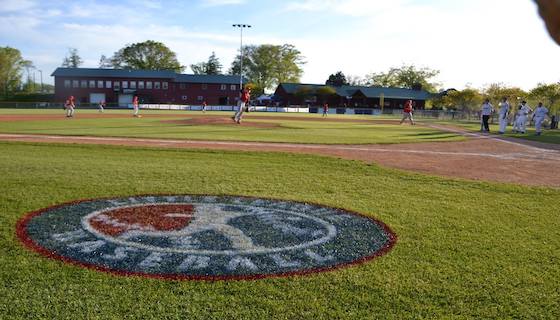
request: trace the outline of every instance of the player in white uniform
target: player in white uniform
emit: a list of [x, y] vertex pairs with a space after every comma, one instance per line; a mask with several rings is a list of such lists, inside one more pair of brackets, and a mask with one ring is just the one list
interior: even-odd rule
[[508, 102], [506, 97], [505, 96], [499, 104], [500, 109], [499, 110], [499, 134], [503, 134], [505, 133], [508, 122], [508, 117], [510, 109], [510, 106]]
[[489, 124], [488, 122], [490, 117], [494, 110], [492, 105], [489, 100], [490, 99], [486, 99], [481, 108], [482, 124], [483, 128], [481, 128], [482, 133], [483, 132], [489, 132]]
[[541, 135], [542, 131], [542, 124], [549, 112], [547, 108], [543, 106], [542, 102], [539, 102], [537, 107], [534, 112], [533, 117], [535, 124], [536, 135], [538, 136]]
[[526, 124], [528, 116], [533, 110], [527, 105], [526, 101], [522, 101], [521, 105], [519, 106], [519, 110], [517, 111], [517, 115], [514, 127], [514, 132], [519, 132], [523, 134], [526, 132]]

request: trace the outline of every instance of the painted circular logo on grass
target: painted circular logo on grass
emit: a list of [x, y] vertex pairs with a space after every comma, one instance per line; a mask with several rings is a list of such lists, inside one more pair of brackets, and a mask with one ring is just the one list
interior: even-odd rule
[[353, 212], [318, 205], [277, 200], [227, 196], [208, 196], [178, 195], [174, 196], [138, 196], [126, 198], [84, 200], [45, 209], [28, 214], [17, 224], [18, 237], [29, 247], [47, 256], [94, 269], [125, 275], [136, 275], [177, 279], [250, 279], [318, 272], [366, 261], [384, 253], [392, 247], [397, 239], [387, 226], [380, 222]]

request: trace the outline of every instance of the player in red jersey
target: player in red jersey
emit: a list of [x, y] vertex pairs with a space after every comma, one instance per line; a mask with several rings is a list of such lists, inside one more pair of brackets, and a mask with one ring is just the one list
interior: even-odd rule
[[248, 104], [250, 100], [251, 87], [247, 87], [241, 91], [241, 96], [238, 105], [238, 110], [233, 118], [233, 119], [236, 123], [240, 124], [244, 110], [248, 105]]
[[132, 104], [133, 104], [134, 113], [133, 114], [134, 117], [139, 117], [139, 105], [138, 96], [134, 96]]
[[69, 96], [65, 103], [66, 117], [73, 117], [74, 115], [75, 104], [74, 103], [74, 96]]
[[407, 100], [405, 103], [403, 111], [403, 116], [400, 122], [401, 125], [406, 119], [409, 119], [412, 126], [413, 125], [415, 124], [413, 118], [413, 104], [412, 100]]

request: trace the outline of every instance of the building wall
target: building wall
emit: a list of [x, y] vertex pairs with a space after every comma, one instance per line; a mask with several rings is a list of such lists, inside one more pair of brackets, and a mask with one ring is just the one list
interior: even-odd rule
[[[105, 94], [107, 103], [117, 103], [119, 94], [133, 94], [138, 95], [142, 103], [158, 103], [165, 104], [169, 103], [180, 104], [201, 104], [204, 100], [210, 105], [232, 105], [236, 104], [239, 97], [239, 84], [215, 84], [193, 83], [182, 83], [176, 82], [172, 79], [152, 78], [139, 79], [137, 78], [103, 78], [81, 77], [57, 77], [55, 79], [55, 101], [65, 101], [69, 95], [74, 96], [77, 103], [90, 103], [90, 94], [95, 93]], [[148, 82], [151, 82], [152, 89], [148, 89]], [[106, 84], [109, 80], [111, 84], [109, 89]], [[82, 87], [82, 81], [85, 81], [86, 87]], [[165, 90], [163, 82], [167, 82], [167, 87]], [[128, 88], [124, 88], [124, 82], [126, 82]], [[143, 88], [140, 88], [140, 82], [143, 82]], [[119, 84], [119, 88], [114, 87], [117, 82]], [[156, 89], [156, 83], [159, 83], [159, 89]], [[77, 80], [78, 88], [74, 87]], [[132, 89], [132, 83], [136, 85]], [[70, 87], [67, 87], [68, 83], [69, 80]], [[92, 80], [94, 85], [90, 86]]]
[[[380, 108], [380, 98], [367, 98], [362, 95], [357, 95], [348, 100], [344, 97], [334, 95], [327, 98], [316, 97], [315, 102], [310, 103], [311, 106], [319, 106], [326, 102], [328, 103], [331, 108], [335, 108], [342, 107], [346, 104], [347, 107], [354, 108]], [[303, 98], [286, 92], [281, 86], [276, 90], [275, 95], [280, 102], [280, 105], [284, 106], [289, 105], [307, 105]], [[407, 99], [402, 99], [384, 98], [385, 108], [392, 109], [396, 109], [403, 108], [404, 104]], [[415, 109], [425, 109], [425, 100], [415, 100]]]

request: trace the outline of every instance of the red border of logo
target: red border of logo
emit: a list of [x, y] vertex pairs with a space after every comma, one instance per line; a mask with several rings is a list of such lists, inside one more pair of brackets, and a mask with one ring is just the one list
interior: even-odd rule
[[[331, 271], [364, 263], [387, 253], [393, 248], [396, 243], [398, 238], [391, 228], [381, 221], [357, 212], [345, 209], [333, 207], [311, 202], [304, 202], [314, 205], [333, 209], [342, 210], [347, 213], [368, 219], [373, 221], [383, 228], [389, 237], [389, 241], [387, 245], [373, 254], [350, 262], [343, 263], [328, 267], [273, 274], [268, 274], [241, 276], [198, 276], [174, 274], [154, 274], [139, 272], [130, 272], [103, 267], [96, 265], [82, 262], [59, 255], [37, 244], [30, 237], [27, 232], [27, 225], [31, 219], [42, 214], [43, 212], [60, 207], [76, 204], [88, 201], [103, 200], [124, 197], [165, 196], [183, 196], [179, 194], [146, 194], [142, 195], [118, 196], [76, 200], [45, 208], [28, 213], [18, 220], [16, 227], [16, 235], [25, 247], [45, 257], [88, 269], [107, 273], [119, 276], [130, 276], [168, 280], [193, 280], [212, 281], [235, 280], [255, 280], [267, 278], [278, 278], [294, 276], [301, 276], [311, 274]], [[197, 196], [219, 196], [236, 197], [248, 199], [259, 199], [277, 201], [288, 201], [299, 202], [295, 200], [279, 199], [263, 197], [242, 196], [236, 195], [219, 195], [191, 194]]]

